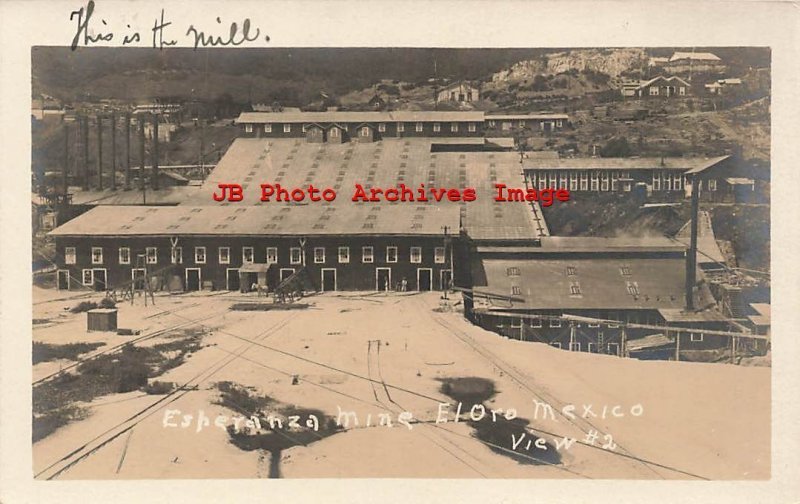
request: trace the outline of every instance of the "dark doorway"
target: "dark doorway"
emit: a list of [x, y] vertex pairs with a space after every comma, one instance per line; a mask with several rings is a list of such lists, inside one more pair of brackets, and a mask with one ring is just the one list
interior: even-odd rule
[[418, 291], [428, 291], [432, 290], [432, 270], [425, 268], [421, 268], [417, 270]]
[[280, 282], [282, 282], [288, 278], [295, 273], [295, 269], [293, 268], [281, 268], [280, 271]]
[[59, 270], [57, 273], [57, 288], [60, 290], [69, 290], [69, 270]]
[[134, 290], [143, 290], [145, 286], [145, 268], [133, 268], [132, 271], [132, 276], [133, 286]]
[[94, 269], [94, 287], [95, 291], [107, 291], [107, 286], [106, 269]]
[[451, 287], [452, 275], [450, 270], [442, 270], [440, 280], [441, 280], [440, 289], [443, 291], [447, 290]]
[[336, 269], [329, 268], [325, 268], [321, 270], [321, 282], [322, 284], [321, 289], [323, 292], [328, 291], [336, 291]]
[[226, 284], [227, 290], [231, 291], [235, 291], [240, 289], [240, 277], [239, 270], [231, 268], [226, 270]]
[[200, 290], [201, 281], [200, 274], [200, 269], [194, 268], [186, 268], [186, 291], [196, 291]]

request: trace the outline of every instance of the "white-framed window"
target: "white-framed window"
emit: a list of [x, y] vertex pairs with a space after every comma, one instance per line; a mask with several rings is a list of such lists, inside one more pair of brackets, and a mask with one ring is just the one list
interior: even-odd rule
[[715, 179], [708, 179], [708, 190], [711, 191], [716, 191], [717, 189], [717, 180]]
[[76, 247], [65, 247], [65, 253], [64, 251], [65, 259], [65, 264], [70, 265], [76, 264]]
[[278, 261], [278, 248], [276, 247], [267, 247], [266, 250], [266, 261], [268, 264], [277, 263]]
[[171, 263], [174, 264], [182, 264], [183, 260], [182, 247], [178, 246], [177, 247], [173, 247], [171, 250]]
[[119, 264], [130, 264], [130, 247], [120, 247], [118, 251], [118, 258]]
[[453, 132], [458, 132], [459, 128], [458, 127], [458, 123], [452, 121], [450, 131]]
[[600, 324], [598, 323], [593, 323], [591, 322], [586, 325], [591, 328], [599, 328], [600, 326]]
[[609, 189], [609, 174], [607, 171], [603, 171], [605, 172], [602, 172], [601, 183], [601, 191], [608, 191]]
[[662, 186], [665, 191], [671, 191], [672, 189], [671, 178], [669, 173], [665, 171], [662, 174]]
[[568, 185], [568, 180], [567, 173], [564, 171], [559, 174], [559, 188], [562, 189], [567, 189]]
[[597, 345], [595, 343], [591, 342], [589, 342], [588, 345], [588, 352], [591, 353], [596, 353], [596, 349]]
[[615, 192], [618, 190], [618, 184], [619, 172], [617, 171], [612, 171], [611, 176], [611, 190]]
[[395, 246], [387, 246], [386, 251], [386, 263], [394, 263], [398, 262], [398, 248]]
[[435, 247], [434, 252], [434, 262], [437, 264], [444, 264], [446, 260], [445, 249], [445, 247]]
[[413, 263], [421, 263], [422, 261], [422, 248], [420, 247], [411, 247], [410, 250], [410, 262]]
[[536, 318], [534, 318], [529, 320], [529, 326], [532, 328], [541, 328], [542, 326], [542, 319]]
[[83, 269], [82, 272], [82, 284], [85, 286], [92, 286], [94, 283], [94, 279], [93, 270], [91, 269]]
[[657, 172], [653, 172], [652, 183], [652, 190], [655, 191], [660, 191], [661, 189], [661, 183], [660, 185], [661, 179], [660, 174]]
[[538, 174], [538, 186], [539, 190], [541, 190], [547, 188], [547, 171], [543, 171]]
[[474, 122], [470, 122], [469, 124], [468, 122], [468, 131], [471, 132], [476, 132], [476, 125]]
[[397, 131], [400, 132], [404, 132], [405, 130], [405, 124], [402, 122], [398, 122], [397, 125]]
[[682, 190], [682, 174], [678, 173], [677, 173], [673, 175], [673, 190], [678, 191]]
[[494, 120], [489, 120], [488, 122], [488, 126], [492, 128], [494, 128], [496, 125], [496, 121]]
[[690, 341], [693, 342], [702, 342], [705, 336], [701, 333], [697, 333], [691, 332], [690, 335]]
[[570, 191], [577, 191], [578, 189], [578, 173], [576, 172], [571, 172], [569, 176], [569, 187]]
[[521, 287], [517, 285], [513, 285], [511, 289], [511, 294], [514, 295], [522, 295]]
[[552, 318], [549, 322], [549, 326], [552, 328], [560, 328], [562, 324], [562, 322], [561, 320], [556, 318]]
[[242, 260], [243, 264], [253, 263], [254, 261], [254, 248], [252, 247], [243, 247], [242, 250]]
[[441, 130], [441, 124], [437, 122], [435, 123], [433, 123], [433, 131], [436, 132], [440, 132]]
[[290, 264], [296, 265], [302, 263], [302, 252], [300, 247], [290, 247]]
[[91, 247], [91, 264], [103, 264], [103, 251], [102, 247]]
[[556, 127], [561, 128], [563, 125], [563, 120], [561, 119], [557, 119], [556, 122]]
[[230, 264], [230, 247], [219, 247], [218, 252], [218, 260], [219, 264]]
[[374, 250], [372, 246], [362, 246], [362, 263], [374, 263]]
[[364, 137], [368, 137], [370, 134], [370, 128], [367, 126], [363, 126], [360, 130], [360, 136]]
[[340, 136], [339, 133], [339, 128], [335, 127], [334, 127], [330, 129], [329, 133], [330, 137], [334, 138], [338, 138]]
[[679, 90], [679, 94], [680, 96], [684, 96], [686, 93], [686, 88], [683, 86], [682, 86], [678, 88]]
[[286, 133], [290, 133], [292, 128], [292, 125], [288, 123], [284, 123], [286, 124], [283, 124], [283, 132]]
[[557, 179], [558, 173], [555, 171], [551, 171], [549, 175], [549, 188], [556, 189], [557, 187]]
[[520, 318], [512, 318], [510, 324], [511, 328], [518, 328], [516, 329], [522, 328], [522, 319]]
[[596, 192], [599, 190], [599, 175], [597, 171], [591, 171], [591, 176], [590, 180], [591, 184], [591, 191]]
[[146, 247], [146, 263], [149, 264], [157, 264], [158, 260], [157, 249], [156, 247]]
[[268, 123], [264, 124], [264, 132], [267, 133], [271, 133], [272, 131], [272, 125], [271, 123]]
[[607, 350], [608, 354], [615, 355], [619, 355], [619, 343], [608, 343], [607, 347], [608, 351]]
[[423, 130], [423, 123], [421, 122], [417, 122], [415, 126], [416, 133], [417, 132], [422, 132]]
[[569, 347], [570, 351], [575, 351], [580, 352], [581, 350], [581, 343], [579, 342], [573, 342], [569, 344]]
[[347, 246], [339, 246], [338, 249], [338, 263], [350, 263], [350, 248]]
[[323, 247], [315, 247], [314, 250], [314, 263], [317, 264], [324, 264], [325, 262], [325, 248]]
[[518, 127], [520, 128], [524, 128], [526, 125], [525, 120], [519, 120], [518, 123]]
[[386, 130], [386, 124], [384, 123], [379, 123], [378, 126], [378, 131], [381, 132], [385, 132]]
[[195, 247], [195, 263], [198, 264], [205, 264], [206, 262], [206, 247], [202, 246], [203, 247]]
[[253, 131], [253, 125], [251, 124], [245, 124], [245, 132], [250, 133], [254, 132]]
[[561, 349], [561, 343], [559, 342], [553, 342], [549, 344], [556, 348]]
[[581, 171], [580, 174], [580, 190], [583, 191], [587, 191], [588, 189], [588, 171]]
[[658, 96], [659, 94], [659, 88], [656, 86], [651, 86], [649, 89], [649, 95], [652, 96]]

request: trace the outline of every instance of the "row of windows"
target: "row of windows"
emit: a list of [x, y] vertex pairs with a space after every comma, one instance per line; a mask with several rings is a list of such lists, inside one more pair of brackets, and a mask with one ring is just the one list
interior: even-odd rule
[[[502, 121], [502, 129], [507, 130], [513, 128], [513, 121]], [[517, 125], [519, 128], [523, 128], [527, 126], [527, 120], [523, 119], [517, 121]], [[559, 128], [563, 127], [563, 119], [555, 119], [555, 126]], [[488, 120], [488, 126], [493, 128], [496, 127], [497, 121], [495, 120]], [[540, 124], [544, 124], [541, 121]]]
[[632, 190], [632, 182], [629, 171], [615, 170], [592, 171], [584, 170], [540, 170], [530, 174], [529, 179], [532, 185], [542, 190], [547, 188], [562, 189], [568, 189], [572, 191], [618, 191], [621, 183], [623, 191], [628, 192]]
[[[231, 264], [231, 247], [218, 247], [218, 264]], [[99, 265], [104, 263], [103, 247], [91, 247], [91, 264]], [[146, 264], [158, 264], [158, 259], [157, 247], [146, 247], [144, 256]], [[119, 247], [118, 252], [118, 264], [131, 264], [131, 252], [129, 247]], [[313, 252], [313, 259], [315, 264], [326, 264], [326, 247], [314, 247]], [[195, 264], [205, 264], [207, 260], [207, 247], [199, 246], [194, 248]], [[370, 246], [362, 246], [361, 263], [374, 263], [374, 247]], [[387, 263], [398, 263], [398, 246], [386, 246], [385, 259]], [[340, 246], [337, 250], [338, 263], [350, 263], [350, 246]], [[182, 247], [172, 247], [171, 252], [171, 264], [183, 264], [183, 254]], [[410, 247], [410, 263], [421, 263], [423, 259], [422, 247]], [[300, 247], [291, 247], [290, 252], [290, 264], [302, 264], [302, 251]], [[77, 260], [76, 247], [65, 247], [65, 264], [76, 264]], [[254, 247], [242, 247], [242, 263], [254, 263]], [[278, 263], [278, 247], [266, 247], [266, 263]], [[445, 264], [445, 247], [434, 247], [434, 263], [439, 264]]]
[[[292, 133], [293, 124], [288, 123], [282, 123], [282, 129], [284, 133]], [[450, 132], [458, 132], [460, 127], [459, 122], [450, 122]], [[263, 125], [264, 133], [273, 133], [273, 123], [267, 123]], [[416, 133], [424, 131], [424, 123], [420, 122], [414, 123]], [[471, 122], [466, 125], [469, 132], [476, 132], [477, 128], [476, 123]], [[387, 127], [387, 123], [378, 123], [377, 128], [379, 132], [385, 132]], [[404, 132], [406, 123], [396, 122], [398, 132]], [[433, 132], [441, 132], [441, 123], [433, 123]], [[253, 133], [253, 124], [245, 124], [245, 131], [249, 133]], [[339, 128], [335, 127], [331, 129], [331, 136], [338, 136]], [[361, 129], [363, 136], [367, 136], [369, 128], [366, 126]], [[307, 125], [302, 125], [302, 131], [306, 132]], [[347, 124], [342, 127], [346, 130], [350, 129]]]
[[[650, 86], [649, 89], [649, 96], [658, 96], [660, 93], [660, 88], [657, 86]], [[686, 93], [686, 89], [683, 85], [677, 88], [679, 96], [684, 96]], [[671, 94], [669, 88], [665, 86], [665, 94], [669, 96], [674, 95], [675, 89], [673, 86]]]

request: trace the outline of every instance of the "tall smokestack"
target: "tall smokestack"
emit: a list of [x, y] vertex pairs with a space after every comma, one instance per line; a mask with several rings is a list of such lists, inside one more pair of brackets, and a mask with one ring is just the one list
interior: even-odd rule
[[83, 172], [82, 176], [83, 190], [88, 191], [90, 182], [89, 177], [89, 120], [88, 116], [82, 116], [80, 121], [83, 147]]
[[64, 149], [63, 172], [62, 182], [63, 186], [63, 202], [66, 203], [68, 188], [69, 155], [69, 132], [68, 123], [64, 122]]
[[116, 112], [112, 111], [110, 120], [111, 122], [111, 189], [116, 191], [116, 122]]
[[102, 118], [99, 114], [96, 119], [97, 129], [97, 165], [98, 189], [101, 190], [103, 189], [103, 177], [102, 154]]
[[159, 189], [158, 171], [159, 141], [159, 119], [157, 114], [153, 114], [153, 135], [152, 166], [151, 176], [152, 188], [155, 190]]
[[692, 175], [691, 182], [692, 191], [691, 194], [691, 216], [690, 227], [691, 233], [689, 250], [687, 251], [686, 264], [685, 292], [686, 300], [686, 307], [687, 311], [692, 311], [695, 309], [694, 305], [693, 292], [696, 279], [696, 267], [697, 247], [698, 223], [700, 183], [696, 175]]
[[130, 147], [131, 149], [130, 140], [131, 129], [130, 126], [131, 120], [131, 116], [130, 112], [126, 112], [125, 117], [125, 153], [126, 157], [125, 174], [125, 181], [124, 186], [125, 190], [130, 190], [131, 176], [131, 154]]
[[139, 182], [140, 188], [143, 192], [145, 189], [145, 124], [145, 120], [143, 116], [140, 116], [138, 120], [139, 145], [140, 155]]

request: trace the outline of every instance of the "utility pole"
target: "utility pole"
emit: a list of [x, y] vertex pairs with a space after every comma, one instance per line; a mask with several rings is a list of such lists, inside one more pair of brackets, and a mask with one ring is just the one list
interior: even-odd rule
[[676, 333], [676, 339], [675, 358], [675, 362], [680, 361], [680, 342], [681, 332], [679, 331], [677, 332]]
[[144, 118], [140, 117], [138, 121], [140, 165], [139, 170], [139, 183], [143, 198], [143, 204], [146, 204], [146, 194], [145, 171], [145, 127]]
[[628, 357], [627, 348], [627, 343], [626, 330], [624, 324], [621, 329], [621, 337], [622, 353], [622, 357]]
[[158, 114], [153, 114], [153, 139], [151, 157], [152, 155], [151, 184], [153, 189], [158, 191], [159, 187], [158, 173], [159, 139], [159, 121]]
[[66, 207], [68, 188], [69, 155], [69, 132], [68, 123], [64, 123], [64, 149], [63, 172], [62, 176], [63, 192], [63, 197], [62, 204]]
[[574, 323], [570, 323], [570, 335], [569, 350], [572, 351], [574, 342], [575, 340], [576, 330], [575, 325]]
[[[453, 265], [452, 246], [451, 244], [449, 252], [449, 261], [450, 279], [447, 285], [441, 285], [444, 292], [443, 298], [446, 300], [448, 299], [448, 292], [450, 288], [450, 284], [453, 280]], [[450, 241], [448, 232], [450, 228], [446, 225], [442, 227], [444, 234], [444, 242], [443, 240], [445, 254], [448, 254], [448, 245]]]

